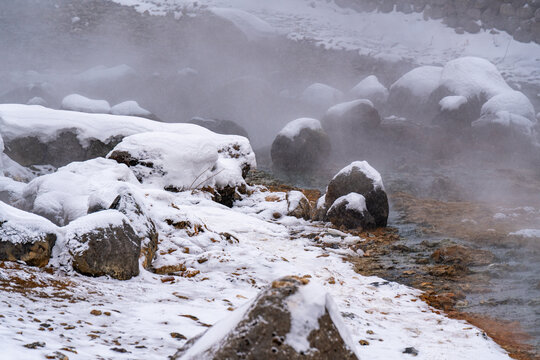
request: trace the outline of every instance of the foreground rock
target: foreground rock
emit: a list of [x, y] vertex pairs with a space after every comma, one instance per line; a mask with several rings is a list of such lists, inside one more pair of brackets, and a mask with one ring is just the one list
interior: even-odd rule
[[293, 216], [297, 218], [302, 218], [305, 220], [310, 220], [311, 216], [312, 209], [309, 201], [303, 193], [299, 191], [289, 191], [286, 196], [287, 204], [287, 216]]
[[141, 249], [141, 239], [135, 232], [124, 215], [117, 211], [109, 210], [95, 213], [75, 220], [66, 227], [65, 240], [71, 256], [73, 269], [84, 275], [91, 276], [102, 276], [107, 275], [120, 280], [127, 280], [139, 274], [139, 257]]
[[250, 304], [239, 309], [227, 319], [219, 322], [198, 338], [191, 339], [173, 358], [185, 360], [192, 359], [212, 359], [216, 360], [227, 359], [311, 359], [316, 360], [338, 359], [349, 360], [358, 359], [346, 328], [333, 301], [323, 289], [308, 283], [308, 279], [295, 277], [286, 277], [274, 282], [267, 288]]
[[322, 128], [321, 124], [318, 120], [309, 118], [301, 118], [290, 122], [279, 132], [272, 144], [271, 151], [272, 162], [275, 169], [279, 171], [290, 172], [299, 172], [312, 171], [321, 166], [321, 163], [326, 160], [330, 152], [330, 142], [328, 137]]
[[16, 209], [0, 201], [0, 261], [23, 261], [29, 265], [42, 267], [47, 265], [51, 256], [52, 249], [57, 239], [57, 228], [51, 223], [42, 217]]
[[335, 202], [340, 198], [351, 193], [356, 193], [364, 197], [366, 209], [373, 218], [376, 226], [381, 227], [386, 226], [389, 213], [388, 199], [383, 184], [381, 175], [365, 161], [356, 161], [341, 170], [329, 183], [325, 197], [325, 208], [330, 209]]

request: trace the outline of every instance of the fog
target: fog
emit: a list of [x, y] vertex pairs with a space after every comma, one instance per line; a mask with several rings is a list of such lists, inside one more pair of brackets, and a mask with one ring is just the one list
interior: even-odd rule
[[[356, 52], [328, 50], [306, 41], [292, 41], [276, 35], [251, 39], [229, 21], [210, 14], [196, 17], [152, 16], [105, 1], [55, 1], [20, 0], [0, 2], [0, 49], [0, 101], [25, 103], [34, 96], [44, 97], [50, 107], [58, 108], [65, 95], [76, 93], [95, 99], [105, 99], [112, 105], [127, 100], [134, 100], [165, 122], [186, 122], [196, 117], [232, 120], [246, 129], [262, 168], [271, 169], [270, 146], [279, 130], [290, 121], [300, 117], [323, 119], [327, 107], [307, 102], [301, 98], [302, 91], [312, 83], [323, 83], [344, 91], [341, 101], [353, 100], [347, 92], [361, 79], [374, 74], [386, 88], [416, 65], [408, 62], [390, 63], [360, 55]], [[399, 175], [416, 187], [418, 195], [458, 200], [474, 196], [480, 200], [529, 202], [540, 177], [538, 148], [523, 141], [508, 141], [495, 138], [480, 141], [470, 136], [456, 136], [461, 129], [443, 127], [427, 137], [416, 138], [407, 129], [396, 132], [381, 131], [331, 135], [332, 153], [313, 174], [295, 174], [291, 179], [322, 188], [332, 172], [352, 160], [367, 159], [391, 179]], [[393, 114], [392, 109], [383, 104], [377, 107], [382, 119]], [[441, 177], [448, 189], [431, 190]], [[534, 87], [528, 90], [532, 103], [537, 101]], [[425, 119], [414, 119], [428, 124], [433, 118], [425, 113]], [[497, 171], [501, 169], [509, 169], [503, 177]], [[108, 70], [109, 77], [100, 76]]]

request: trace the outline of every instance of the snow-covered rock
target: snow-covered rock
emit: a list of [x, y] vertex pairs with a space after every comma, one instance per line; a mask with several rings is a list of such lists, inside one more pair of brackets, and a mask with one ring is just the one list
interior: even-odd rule
[[[325, 197], [325, 207], [329, 210], [336, 200], [351, 193], [355, 193], [365, 198], [365, 202], [367, 210], [374, 220], [376, 226], [386, 226], [389, 212], [389, 208], [388, 201], [380, 173], [372, 167], [365, 161], [355, 161], [338, 172], [329, 183]], [[349, 199], [345, 198], [344, 201], [350, 202], [356, 204], [362, 204], [358, 196], [354, 194], [354, 198]]]
[[321, 124], [318, 120], [310, 118], [301, 118], [289, 122], [278, 134], [272, 143], [271, 154], [273, 165], [276, 170], [288, 172], [305, 171], [310, 171], [316, 168], [328, 157], [330, 150], [330, 142], [328, 136], [322, 128]]
[[89, 113], [98, 113], [107, 114], [111, 112], [111, 108], [109, 103], [105, 100], [97, 100], [88, 98], [78, 94], [72, 94], [65, 97], [62, 101], [62, 109], [67, 110]]
[[327, 215], [328, 220], [334, 225], [338, 227], [344, 227], [348, 229], [355, 229], [359, 228], [364, 229], [369, 229], [376, 226], [374, 218], [369, 212], [366, 205], [366, 201], [365, 197], [355, 192], [352, 192], [348, 194], [337, 198], [328, 210]]
[[338, 104], [329, 108], [323, 118], [323, 125], [327, 133], [336, 135], [336, 139], [342, 139], [352, 137], [356, 138], [366, 132], [375, 129], [380, 125], [381, 119], [379, 113], [370, 100], [360, 99]]
[[181, 360], [206, 359], [224, 360], [236, 357], [240, 351], [246, 358], [259, 359], [294, 359], [298, 358], [309, 359], [333, 359], [356, 360], [361, 359], [356, 352], [356, 345], [352, 343], [351, 337], [333, 300], [319, 285], [310, 283], [309, 279], [290, 276], [276, 280], [253, 300], [234, 312], [227, 318], [216, 324], [202, 335], [189, 341], [173, 358]]
[[370, 75], [361, 81], [350, 90], [350, 95], [357, 99], [368, 99], [378, 106], [383, 105], [387, 100], [389, 93], [387, 88], [379, 82], [378, 78], [374, 75]]
[[134, 116], [146, 118], [152, 120], [159, 120], [154, 114], [147, 110], [141, 107], [136, 101], [131, 100], [129, 101], [125, 101], [121, 103], [114, 105], [111, 109], [111, 114], [115, 115]]
[[343, 98], [343, 93], [339, 90], [335, 88], [325, 84], [319, 83], [315, 83], [308, 86], [302, 93], [300, 97], [300, 100], [305, 103], [316, 109], [324, 110], [337, 103]]
[[65, 246], [72, 258], [72, 268], [83, 275], [94, 276], [102, 276], [107, 275], [120, 280], [127, 280], [139, 274], [139, 258], [141, 247], [141, 240], [130, 225], [128, 220], [121, 212], [114, 210], [106, 210], [84, 216], [74, 221], [63, 229]]
[[115, 66], [111, 67], [107, 67], [102, 65], [94, 67], [83, 72], [77, 75], [76, 78], [79, 81], [91, 84], [102, 83], [107, 83], [111, 84], [117, 82], [124, 81], [133, 78], [136, 74], [135, 70], [129, 66], [125, 64]]
[[24, 261], [26, 264], [36, 266], [44, 266], [48, 264], [52, 251], [54, 245], [57, 239], [58, 229], [55, 225], [40, 216], [17, 209], [0, 201], [0, 261]]
[[302, 218], [305, 220], [309, 220], [311, 217], [311, 212], [312, 210], [309, 201], [303, 193], [299, 191], [289, 191], [286, 196], [287, 204], [287, 216], [293, 216], [297, 218]]
[[162, 132], [154, 132], [133, 135], [125, 138], [111, 152], [108, 157], [129, 166], [140, 181], [147, 186], [174, 191], [182, 191], [209, 188], [219, 191], [227, 189], [227, 199], [217, 200], [232, 207], [232, 196], [234, 197], [235, 190], [246, 186], [244, 178], [250, 169], [256, 166], [255, 157], [248, 140], [244, 137], [211, 133], [197, 135], [193, 134], [187, 135]]

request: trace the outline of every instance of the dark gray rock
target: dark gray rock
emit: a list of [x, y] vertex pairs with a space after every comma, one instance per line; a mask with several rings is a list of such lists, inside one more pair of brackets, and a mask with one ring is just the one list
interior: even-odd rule
[[[134, 230], [125, 216], [115, 210], [109, 210], [91, 214], [74, 221], [67, 226], [66, 238], [71, 256], [74, 270], [84, 275], [97, 277], [107, 275], [120, 280], [127, 280], [139, 274], [139, 256], [141, 252], [141, 240]], [[93, 228], [89, 228], [88, 224], [92, 224]]]
[[[352, 193], [357, 193], [365, 197], [367, 210], [375, 220], [375, 225], [379, 227], [383, 227], [387, 225], [387, 221], [389, 213], [389, 207], [387, 195], [383, 188], [379, 185], [369, 176], [365, 173], [363, 168], [370, 165], [365, 162], [354, 162], [335, 176], [329, 183], [325, 197], [325, 207], [329, 209], [339, 197]], [[350, 171], [343, 171], [346, 169], [350, 169]]]
[[361, 195], [355, 193], [351, 193], [347, 195], [339, 198], [331, 206], [326, 215], [327, 219], [335, 226], [340, 228], [343, 227], [347, 229], [363, 229], [361, 230], [371, 229], [376, 227], [375, 221], [373, 217], [366, 208], [358, 208], [353, 204], [361, 202], [365, 202], [365, 198]]
[[272, 143], [271, 154], [273, 166], [275, 170], [290, 173], [313, 171], [320, 167], [323, 162], [328, 158], [331, 147], [328, 135], [321, 129], [314, 130], [310, 128], [303, 128], [294, 138], [279, 134]]
[[[205, 351], [196, 353], [189, 353], [190, 348], [195, 345], [199, 339], [205, 340], [206, 335], [211, 336], [212, 328], [200, 337], [192, 339], [171, 358], [174, 359], [196, 359], [231, 360], [235, 359], [252, 360], [272, 359], [281, 360], [326, 360], [330, 359], [351, 360], [358, 360], [357, 356], [348, 347], [340, 331], [334, 322], [335, 310], [329, 309], [328, 299], [326, 303], [323, 315], [318, 318], [318, 327], [305, 336], [310, 346], [315, 351], [299, 352], [286, 342], [286, 338], [291, 330], [292, 317], [287, 302], [294, 296], [302, 292], [302, 288], [307, 285], [308, 279], [296, 277], [286, 277], [273, 282], [268, 288], [261, 292], [245, 312], [241, 320], [230, 328], [218, 328], [227, 332], [222, 339], [211, 339], [215, 343]], [[313, 300], [302, 297], [303, 302]], [[224, 326], [218, 323], [215, 327]]]

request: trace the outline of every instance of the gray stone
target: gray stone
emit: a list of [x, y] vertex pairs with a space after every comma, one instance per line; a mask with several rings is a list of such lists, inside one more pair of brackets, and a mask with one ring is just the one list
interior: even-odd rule
[[[335, 226], [339, 228], [343, 227], [347, 229], [360, 229], [365, 230], [375, 228], [376, 224], [374, 219], [367, 209], [361, 210], [350, 207], [349, 201], [346, 197], [337, 199], [332, 205], [326, 215], [327, 219]], [[350, 196], [361, 196], [358, 194], [347, 194]]]
[[[172, 359], [185, 359], [184, 355], [200, 340], [205, 342], [210, 341], [215, 342], [210, 347], [196, 354], [191, 353], [189, 359], [236, 360], [262, 360], [266, 359], [285, 360], [326, 360], [330, 359], [351, 360], [358, 360], [357, 356], [348, 348], [340, 332], [334, 323], [332, 310], [326, 304], [324, 314], [318, 318], [318, 327], [305, 336], [310, 346], [315, 351], [299, 352], [284, 341], [291, 330], [292, 316], [287, 301], [301, 291], [303, 286], [308, 286], [308, 279], [291, 276], [279, 279], [261, 292], [246, 311], [241, 320], [229, 329], [219, 329], [228, 332], [220, 339], [205, 339], [206, 333], [199, 337], [189, 340], [184, 347], [175, 354]], [[220, 326], [219, 323], [213, 326]]]

